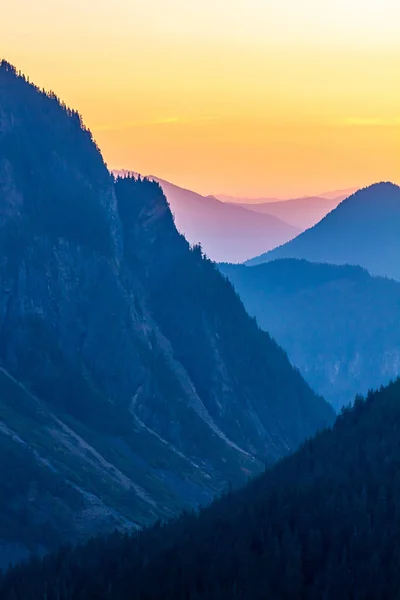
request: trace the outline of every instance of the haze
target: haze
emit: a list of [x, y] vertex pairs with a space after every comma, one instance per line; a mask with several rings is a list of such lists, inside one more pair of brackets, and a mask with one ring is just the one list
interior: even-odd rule
[[396, 1], [294, 0], [218, 0], [187, 1], [135, 0], [36, 1], [17, 0], [2, 7], [0, 25], [1, 54], [45, 88], [52, 88], [69, 104], [80, 110], [87, 125], [91, 128], [110, 168], [126, 168], [153, 174], [204, 194], [219, 193], [250, 197], [270, 196], [287, 197], [320, 193], [325, 190], [362, 186], [380, 180], [400, 181], [400, 86], [398, 82], [400, 5]]

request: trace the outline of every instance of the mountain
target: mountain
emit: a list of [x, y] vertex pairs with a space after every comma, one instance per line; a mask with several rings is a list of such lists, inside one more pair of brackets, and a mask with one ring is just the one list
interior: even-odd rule
[[220, 200], [225, 203], [242, 205], [243, 204], [259, 204], [275, 202], [284, 201], [276, 197], [262, 197], [256, 198], [258, 197], [252, 198], [240, 197], [224, 194], [215, 194], [214, 197]]
[[250, 319], [231, 285], [197, 247], [192, 248], [176, 229], [165, 197], [158, 183], [131, 177], [114, 179], [107, 170], [97, 146], [78, 115], [50, 94], [38, 90], [6, 62], [0, 64], [0, 461], [4, 485], [0, 491], [0, 559], [9, 560], [33, 551], [41, 553], [63, 542], [83, 539], [92, 533], [117, 528], [130, 530], [208, 502], [231, 483], [234, 487], [296, 447], [306, 437], [333, 419], [329, 405], [314, 393], [290, 364], [284, 351]]
[[335, 208], [343, 200], [356, 191], [356, 189], [351, 189], [347, 190], [339, 190], [336, 192], [329, 192], [315, 196], [307, 196], [291, 199], [281, 200], [274, 198], [260, 198], [256, 199], [242, 198], [221, 195], [217, 196], [218, 199], [259, 213], [272, 215], [304, 231], [306, 229], [314, 225]]
[[338, 199], [340, 202], [356, 192], [359, 189], [356, 187], [352, 187], [354, 188], [349, 188], [324, 192], [317, 195], [319, 196], [329, 200], [334, 200]]
[[[173, 213], [176, 226], [191, 244], [201, 243], [203, 250], [210, 259], [217, 261], [242, 262], [257, 253], [271, 249], [295, 237], [301, 230], [271, 215], [258, 215], [244, 207], [227, 204], [211, 196], [206, 197], [155, 177], [149, 177], [161, 185]], [[123, 175], [127, 173], [123, 171], [115, 172]]]
[[254, 205], [267, 204], [281, 202], [286, 202], [306, 200], [310, 198], [316, 198], [333, 201], [336, 200], [338, 203], [356, 192], [358, 188], [347, 188], [349, 189], [344, 189], [326, 192], [311, 196], [301, 196], [294, 198], [283, 198], [285, 199], [274, 197], [252, 197], [254, 198], [232, 196], [224, 194], [216, 194], [215, 197], [220, 200], [227, 203], [232, 203], [242, 205]]
[[357, 393], [366, 393], [400, 374], [400, 283], [393, 280], [370, 276], [367, 271], [359, 267], [311, 263], [295, 259], [280, 259], [252, 267], [241, 265], [220, 265], [221, 271], [231, 280], [250, 314], [256, 317], [260, 326], [269, 332], [288, 353], [289, 358], [315, 390], [326, 398], [338, 410], [349, 403]]
[[293, 240], [269, 252], [247, 261], [247, 265], [254, 265], [280, 258], [300, 258], [315, 262], [324, 262], [336, 264], [350, 264], [362, 266], [374, 275], [386, 276], [400, 280], [400, 263], [398, 259], [400, 255], [400, 189], [397, 185], [387, 182], [376, 184], [358, 191], [343, 202], [316, 225], [302, 233]]
[[86, 600], [96, 598], [122, 600], [185, 600], [280, 599], [335, 600], [342, 598], [353, 600], [394, 600], [398, 598], [400, 562], [400, 480], [399, 476], [400, 380], [377, 392], [371, 392], [365, 400], [358, 397], [353, 408], [345, 410], [338, 418], [333, 428], [322, 432], [308, 441], [295, 453], [251, 482], [242, 490], [226, 495], [198, 514], [187, 514], [168, 525], [158, 525], [132, 538], [117, 536], [96, 539], [75, 550], [66, 549], [45, 559], [11, 570], [0, 585], [1, 600], [35, 599]]
[[290, 200], [261, 203], [241, 204], [240, 206], [259, 213], [272, 215], [302, 230], [304, 230], [314, 225], [318, 222], [338, 205], [341, 199], [334, 199], [330, 200], [320, 197], [306, 197]]

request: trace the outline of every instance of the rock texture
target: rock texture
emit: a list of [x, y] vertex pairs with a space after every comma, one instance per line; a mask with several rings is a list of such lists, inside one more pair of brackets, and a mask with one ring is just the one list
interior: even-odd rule
[[[327, 403], [313, 393], [276, 343], [248, 316], [230, 284], [197, 248], [192, 249], [176, 230], [165, 198], [158, 183], [132, 178], [114, 180], [78, 114], [61, 104], [57, 98], [33, 87], [6, 62], [0, 66], [0, 404], [0, 440], [9, 459], [11, 484], [0, 500], [7, 519], [0, 526], [0, 538], [5, 548], [45, 549], [64, 540], [81, 538], [92, 532], [117, 526], [133, 528], [206, 502], [229, 484], [237, 485], [295, 447], [308, 435], [332, 421], [333, 413]], [[51, 522], [51, 533], [43, 535], [43, 522]], [[24, 530], [9, 525], [24, 518]]]

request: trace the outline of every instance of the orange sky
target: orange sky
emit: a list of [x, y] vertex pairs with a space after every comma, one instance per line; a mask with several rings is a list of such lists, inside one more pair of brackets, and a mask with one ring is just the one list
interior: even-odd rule
[[154, 174], [205, 194], [220, 193], [244, 196], [293, 196], [364, 185], [380, 179], [400, 182], [400, 37], [398, 33], [400, 3], [395, 0], [236, 0], [99, 0], [15, 0], [0, 9], [0, 53], [41, 86], [52, 89], [82, 114], [86, 124], [92, 129], [109, 166]]

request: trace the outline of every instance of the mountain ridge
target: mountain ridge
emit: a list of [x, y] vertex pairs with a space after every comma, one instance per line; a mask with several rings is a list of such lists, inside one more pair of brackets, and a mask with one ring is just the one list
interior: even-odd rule
[[[161, 186], [166, 196], [172, 210], [177, 228], [188, 240], [192, 244], [200, 243], [207, 256], [213, 260], [227, 260], [233, 262], [241, 262], [253, 254], [255, 248], [263, 249], [272, 248], [284, 241], [296, 236], [300, 232], [300, 228], [296, 227], [273, 215], [255, 215], [254, 211], [238, 205], [227, 204], [212, 196], [203, 196], [190, 190], [181, 187], [155, 176], [148, 176], [152, 180], [157, 181]], [[127, 175], [129, 171], [114, 170], [115, 174]]]
[[[3, 518], [0, 522], [0, 547], [47, 548], [90, 530], [94, 498], [117, 513], [103, 527], [140, 527], [210, 501], [230, 484], [236, 487], [298, 445], [307, 436], [333, 419], [333, 414], [327, 403], [315, 394], [291, 366], [284, 352], [248, 315], [233, 289], [196, 245], [193, 249], [176, 229], [165, 197], [158, 183], [134, 178], [112, 178], [96, 145], [78, 114], [61, 103], [56, 96], [36, 89], [8, 63], [0, 63], [0, 362], [4, 377], [0, 380], [0, 441], [17, 467], [2, 498]], [[22, 389], [9, 384], [14, 380], [26, 388], [17, 410], [9, 401], [10, 394]], [[46, 538], [40, 526], [46, 513], [52, 516], [51, 536]], [[72, 480], [73, 498], [64, 503], [64, 488], [57, 483]], [[42, 408], [34, 413], [31, 427], [26, 411], [35, 404], [36, 397]], [[59, 478], [45, 465], [57, 459]], [[37, 453], [42, 459], [38, 469], [27, 469], [25, 464], [37, 461]], [[78, 530], [64, 525], [80, 514]], [[30, 494], [40, 480], [40, 493]], [[294, 419], [288, 415], [287, 404], [293, 408]], [[10, 539], [12, 522], [17, 533]], [[16, 525], [22, 519], [24, 532]]]
[[301, 258], [314, 262], [325, 262], [335, 264], [348, 264], [359, 265], [367, 269], [372, 274], [400, 279], [400, 269], [395, 258], [400, 246], [399, 238], [400, 226], [400, 187], [390, 182], [381, 182], [362, 189], [344, 200], [318, 223], [298, 236], [293, 240], [246, 262], [249, 266], [267, 262], [276, 258]]
[[268, 330], [278, 343], [285, 348], [292, 363], [297, 366], [307, 381], [338, 410], [352, 400], [357, 393], [366, 394], [370, 389], [386, 383], [400, 374], [400, 328], [398, 322], [398, 314], [400, 303], [400, 284], [394, 280], [371, 276], [366, 269], [358, 266], [331, 265], [326, 263], [310, 263], [302, 259], [277, 259], [257, 266], [229, 265], [218, 265], [222, 272], [230, 278], [250, 314], [254, 316], [261, 327]]
[[268, 214], [275, 216], [294, 226], [304, 230], [314, 225], [335, 208], [341, 200], [336, 198], [331, 200], [321, 197], [305, 197], [291, 200], [277, 201], [257, 204], [239, 204], [244, 208], [251, 210], [257, 213]]

